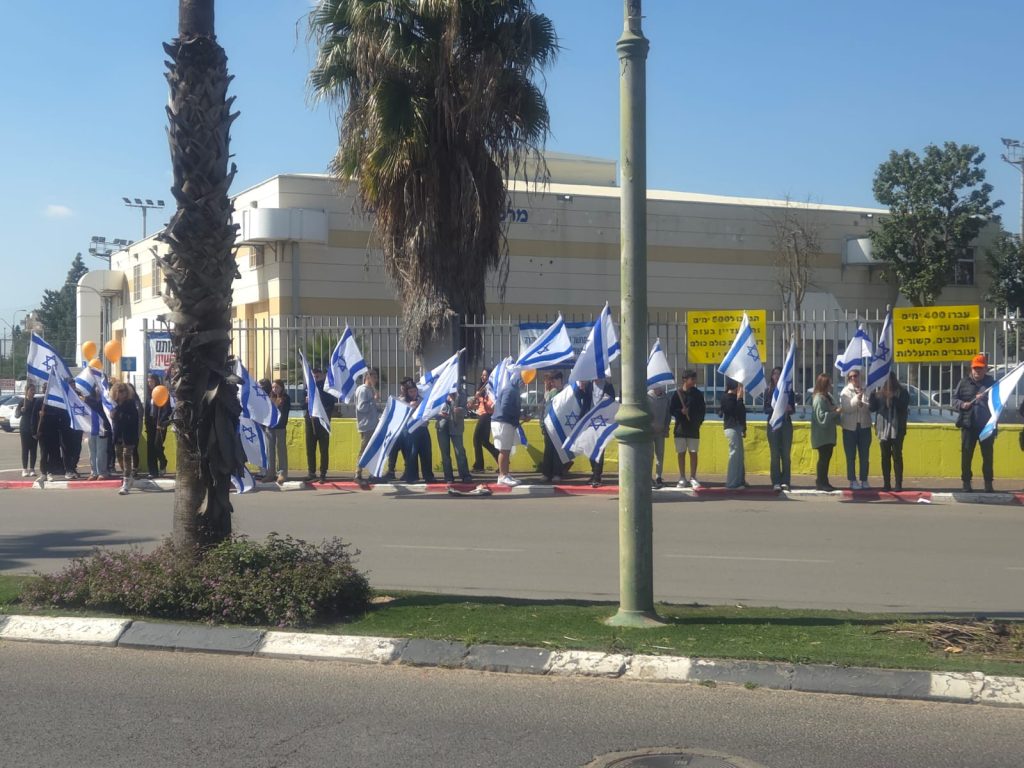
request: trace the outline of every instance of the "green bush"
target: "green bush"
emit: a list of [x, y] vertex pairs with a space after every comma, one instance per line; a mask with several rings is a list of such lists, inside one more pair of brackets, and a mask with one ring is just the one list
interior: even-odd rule
[[58, 574], [45, 575], [27, 586], [22, 595], [23, 602], [38, 607], [72, 607], [148, 616], [240, 624], [298, 626], [360, 614], [366, 610], [370, 594], [367, 578], [353, 566], [356, 552], [338, 538], [318, 546], [272, 533], [261, 543], [239, 536], [201, 553], [181, 550], [168, 541], [149, 554], [138, 550], [114, 551], [97, 549], [91, 556], [76, 559]]

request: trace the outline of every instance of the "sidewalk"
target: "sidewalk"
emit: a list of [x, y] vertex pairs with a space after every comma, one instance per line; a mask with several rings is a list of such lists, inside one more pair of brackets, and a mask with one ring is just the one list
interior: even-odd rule
[[[1019, 489], [1019, 479], [995, 479], [995, 493], [961, 491], [959, 479], [919, 479], [908, 482], [902, 492], [883, 492], [879, 478], [871, 479], [871, 489], [855, 491], [840, 487], [834, 492], [815, 491], [812, 476], [794, 476], [792, 489], [781, 493], [773, 491], [766, 476], [748, 475], [749, 488], [735, 490], [725, 489], [723, 477], [709, 476], [701, 479], [702, 489], [677, 488], [673, 481], [652, 492], [655, 500], [711, 500], [784, 496], [798, 499], [817, 498], [843, 501], [897, 503], [973, 503], [1011, 505], [1024, 505], [1024, 490]], [[498, 485], [490, 474], [482, 475], [479, 483], [431, 484], [382, 483], [361, 485], [348, 477], [308, 483], [301, 480], [291, 480], [284, 483], [263, 482], [257, 483], [257, 492], [275, 492], [337, 490], [401, 494], [416, 493], [446, 494], [450, 487], [462, 494], [484, 487], [489, 494], [527, 495], [539, 497], [596, 495], [615, 496], [619, 494], [618, 478], [610, 474], [599, 487], [591, 487], [583, 474], [557, 484], [545, 483], [537, 474], [519, 475], [521, 484], [514, 488]], [[61, 479], [43, 483], [21, 478], [15, 480], [0, 480], [0, 489], [73, 490], [118, 489], [121, 483], [120, 479], [90, 481]], [[134, 482], [133, 491], [174, 491], [175, 479], [169, 476], [157, 479], [141, 478]]]
[[504, 673], [611, 678], [644, 682], [741, 685], [745, 687], [1024, 708], [1024, 678], [988, 675], [978, 672], [935, 672], [806, 664], [609, 653], [463, 643], [438, 640], [316, 634], [103, 618], [0, 615], [0, 640], [102, 646], [134, 649], [228, 654], [281, 659], [403, 665]]

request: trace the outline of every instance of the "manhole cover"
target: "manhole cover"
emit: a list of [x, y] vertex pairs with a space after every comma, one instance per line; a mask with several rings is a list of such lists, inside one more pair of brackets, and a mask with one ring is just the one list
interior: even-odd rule
[[686, 749], [659, 748], [606, 755], [588, 764], [585, 768], [766, 768], [761, 765], [745, 759], [709, 751]]

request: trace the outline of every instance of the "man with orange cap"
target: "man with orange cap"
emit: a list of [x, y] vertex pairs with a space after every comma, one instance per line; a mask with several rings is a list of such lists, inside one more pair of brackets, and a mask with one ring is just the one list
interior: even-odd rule
[[961, 429], [961, 474], [963, 491], [972, 492], [972, 462], [976, 443], [980, 446], [982, 457], [982, 469], [986, 492], [993, 492], [993, 448], [995, 437], [994, 433], [985, 440], [979, 440], [980, 432], [991, 416], [987, 394], [994, 383], [993, 377], [987, 373], [987, 357], [983, 353], [973, 356], [970, 373], [963, 378], [953, 393], [953, 407], [958, 410], [957, 426]]

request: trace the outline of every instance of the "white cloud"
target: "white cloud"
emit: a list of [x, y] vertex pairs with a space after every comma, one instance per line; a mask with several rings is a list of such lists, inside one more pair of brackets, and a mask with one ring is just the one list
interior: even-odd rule
[[57, 204], [51, 204], [46, 206], [45, 212], [45, 216], [49, 218], [67, 218], [73, 215], [72, 209], [66, 206]]

